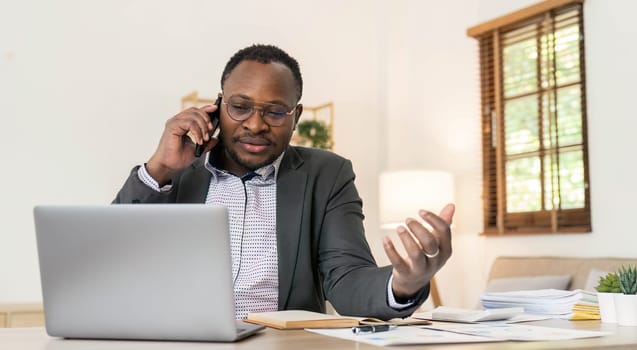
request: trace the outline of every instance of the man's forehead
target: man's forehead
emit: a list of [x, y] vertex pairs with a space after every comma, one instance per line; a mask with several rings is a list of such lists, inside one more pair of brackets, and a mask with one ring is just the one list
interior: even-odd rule
[[263, 63], [258, 61], [246, 60], [238, 64], [229, 74], [225, 82], [225, 86], [232, 80], [244, 80], [269, 78], [269, 80], [280, 80], [284, 81], [288, 80], [292, 83], [294, 83], [294, 78], [290, 69], [285, 65], [279, 62], [275, 62]]
[[263, 63], [256, 61], [246, 60], [238, 64], [230, 73], [223, 86], [224, 94], [239, 94], [247, 96], [252, 96], [255, 94], [261, 94], [274, 95], [278, 97], [286, 97], [286, 99], [294, 99], [295, 95], [295, 84], [293, 75], [290, 69], [282, 63], [277, 62]]

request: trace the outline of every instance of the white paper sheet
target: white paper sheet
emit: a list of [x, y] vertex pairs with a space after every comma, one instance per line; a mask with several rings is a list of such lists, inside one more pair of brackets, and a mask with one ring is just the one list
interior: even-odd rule
[[432, 344], [463, 343], [492, 342], [503, 341], [498, 339], [482, 337], [422, 328], [422, 326], [401, 326], [389, 331], [359, 335], [355, 335], [350, 328], [332, 329], [305, 329], [307, 331], [323, 335], [365, 343], [378, 346], [399, 345]]
[[467, 324], [445, 323], [436, 323], [435, 325], [423, 327], [427, 328], [455, 332], [463, 334], [472, 335], [495, 338], [504, 340], [527, 341], [540, 341], [567, 340], [583, 338], [599, 337], [611, 334], [607, 332], [590, 331], [578, 330], [536, 326], [513, 324]]

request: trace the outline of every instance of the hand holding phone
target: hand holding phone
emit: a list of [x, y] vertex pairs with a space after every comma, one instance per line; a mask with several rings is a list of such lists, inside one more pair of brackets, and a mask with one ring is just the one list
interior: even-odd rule
[[[209, 136], [213, 136], [219, 125], [219, 117], [220, 113], [218, 109], [221, 102], [220, 96], [215, 103], [217, 106], [214, 112], [208, 112], [213, 109], [211, 105], [201, 108], [192, 107], [178, 113], [167, 121], [157, 148], [146, 164], [147, 172], [162, 186], [170, 181], [174, 175], [192, 163], [196, 155], [200, 156], [206, 149], [214, 146], [218, 140], [211, 140]], [[211, 130], [208, 129], [212, 125]]]
[[[219, 126], [220, 112], [220, 106], [222, 98], [220, 94], [214, 103], [218, 108], [213, 112], [209, 112], [208, 115], [214, 127], [212, 131], [208, 134], [212, 137], [215, 132]], [[205, 149], [206, 144], [196, 144], [194, 153], [195, 157], [200, 157]]]

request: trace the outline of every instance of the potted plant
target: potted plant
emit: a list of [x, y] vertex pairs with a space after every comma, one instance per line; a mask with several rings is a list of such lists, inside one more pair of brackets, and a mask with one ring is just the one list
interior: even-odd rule
[[328, 126], [322, 121], [318, 120], [305, 120], [300, 122], [297, 126], [298, 134], [302, 140], [306, 143], [307, 146], [324, 149], [330, 149], [332, 146], [330, 136], [330, 130]]
[[619, 284], [622, 294], [615, 294], [614, 299], [617, 319], [617, 323], [622, 326], [637, 326], [637, 268], [634, 265], [626, 267], [622, 266], [617, 273]]
[[616, 273], [611, 272], [600, 278], [598, 285], [595, 289], [598, 291], [598, 300], [600, 311], [601, 321], [607, 323], [617, 323], [616, 316], [614, 294], [621, 293], [621, 290], [618, 277]]

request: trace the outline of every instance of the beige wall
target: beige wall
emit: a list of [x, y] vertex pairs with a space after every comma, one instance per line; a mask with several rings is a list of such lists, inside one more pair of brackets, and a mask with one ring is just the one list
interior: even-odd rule
[[[464, 37], [465, 28], [538, 2], [534, 0], [490, 0], [435, 2], [414, 1], [400, 2], [405, 6], [396, 12], [396, 25], [389, 31], [398, 50], [393, 50], [386, 69], [393, 84], [388, 84], [389, 123], [386, 168], [400, 168], [414, 165], [443, 169], [453, 172], [456, 177], [456, 198], [458, 209], [454, 231], [454, 255], [438, 276], [443, 302], [450, 305], [472, 307], [476, 305], [490, 266], [496, 256], [507, 255], [614, 256], [637, 257], [637, 237], [628, 223], [637, 207], [634, 200], [637, 192], [631, 181], [637, 168], [632, 161], [633, 151], [637, 146], [634, 135], [637, 125], [631, 94], [637, 71], [633, 63], [637, 58], [637, 46], [631, 38], [637, 34], [637, 27], [632, 24], [630, 17], [637, 9], [637, 3], [629, 0], [587, 0], [585, 4], [586, 64], [588, 91], [588, 125], [590, 149], [591, 185], [593, 232], [587, 234], [508, 237], [479, 237], [482, 226], [481, 201], [481, 174], [478, 114], [479, 108], [479, 91], [475, 42]], [[405, 110], [408, 101], [420, 101], [412, 114]], [[459, 14], [455, 12], [458, 8], [464, 9]]]
[[[448, 143], [432, 150], [435, 155], [431, 162], [454, 172], [458, 179], [457, 196], [458, 206], [457, 225], [454, 231], [454, 256], [440, 274], [439, 279], [443, 302], [470, 307], [475, 306], [493, 258], [502, 255], [546, 255], [603, 257], [612, 256], [637, 258], [637, 237], [629, 222], [636, 208], [637, 191], [632, 183], [637, 168], [632, 160], [637, 146], [634, 135], [637, 125], [633, 93], [637, 70], [633, 63], [637, 58], [637, 46], [632, 39], [637, 33], [637, 28], [630, 18], [637, 10], [637, 3], [629, 0], [586, 0], [585, 5], [586, 67], [587, 76], [589, 151], [593, 231], [587, 234], [508, 237], [478, 237], [482, 227], [481, 208], [481, 169], [476, 157], [479, 153], [478, 144], [472, 135], [477, 136], [478, 88], [477, 74], [468, 72], [469, 78], [459, 87], [461, 99], [455, 104], [436, 98], [431, 109], [440, 112], [430, 116], [426, 113], [420, 121], [420, 128], [427, 137], [435, 137], [440, 131], [439, 123], [452, 123], [459, 134], [450, 138]], [[478, 0], [477, 5], [477, 18], [470, 23], [458, 24], [464, 28], [532, 4], [534, 0], [501, 1], [497, 0]], [[432, 86], [446, 85], [443, 79], [428, 80], [430, 75], [423, 73], [405, 90], [420, 91], [425, 100]], [[475, 66], [476, 58], [473, 52], [462, 58], [453, 69], [462, 69], [463, 65]], [[416, 159], [423, 156], [412, 147], [399, 154], [399, 159]], [[468, 144], [464, 154], [455, 151], [459, 144]], [[454, 44], [441, 44], [435, 48], [453, 50]], [[438, 69], [446, 71], [453, 68], [449, 65], [441, 65]], [[448, 40], [452, 43], [458, 43], [458, 38], [449, 35]], [[471, 104], [467, 114], [460, 105]], [[432, 120], [444, 114], [444, 122]], [[440, 159], [436, 161], [435, 157], [451, 160], [448, 164]], [[402, 146], [401, 141], [397, 141], [396, 149]], [[430, 121], [435, 127], [433, 131], [430, 127]], [[420, 48], [424, 52], [430, 48]]]
[[[305, 81], [304, 104], [317, 105], [332, 100], [336, 107], [336, 150], [357, 162], [359, 188], [371, 203], [375, 194], [378, 159], [376, 138], [378, 126], [378, 10], [374, 2], [361, 1], [277, 1], [273, 4], [260, 1], [115, 1], [47, 0], [0, 1], [0, 112], [3, 134], [0, 140], [2, 198], [0, 208], [0, 302], [40, 301], [39, 279], [31, 210], [35, 204], [89, 204], [110, 202], [132, 166], [146, 161], [155, 148], [165, 121], [178, 112], [181, 97], [194, 89], [211, 96], [218, 91], [221, 71], [232, 53], [245, 46], [257, 42], [278, 44], [300, 61]], [[369, 222], [376, 226], [373, 204]]]
[[482, 226], [479, 123], [479, 94], [475, 42], [464, 35], [467, 27], [533, 3], [529, 0], [377, 1], [251, 1], [217, 2], [192, 0], [159, 4], [155, 1], [0, 1], [0, 115], [4, 132], [0, 142], [0, 156], [4, 163], [0, 181], [4, 187], [0, 209], [0, 302], [40, 301], [39, 281], [31, 209], [37, 203], [108, 203], [133, 165], [146, 161], [154, 149], [165, 120], [178, 112], [180, 97], [194, 89], [212, 96], [218, 89], [221, 69], [233, 51], [257, 41], [278, 44], [300, 60], [305, 81], [304, 104], [311, 105], [333, 100], [336, 107], [336, 151], [354, 160], [358, 186], [365, 203], [367, 235], [380, 262], [387, 262], [379, 246], [382, 233], [378, 228], [377, 176], [381, 170], [417, 167], [448, 170], [455, 174], [458, 210], [454, 230], [454, 256], [438, 277], [444, 303], [460, 306], [474, 306], [493, 257], [500, 255], [530, 255], [637, 256], [635, 235], [626, 223], [634, 210], [635, 191], [630, 181], [636, 166], [621, 159], [631, 159], [637, 127], [630, 95], [637, 73], [631, 65], [637, 60], [637, 47], [632, 43], [637, 30], [630, 23], [637, 4], [631, 0], [587, 0], [586, 15], [589, 130], [593, 215], [592, 234], [497, 238], [478, 237]]

